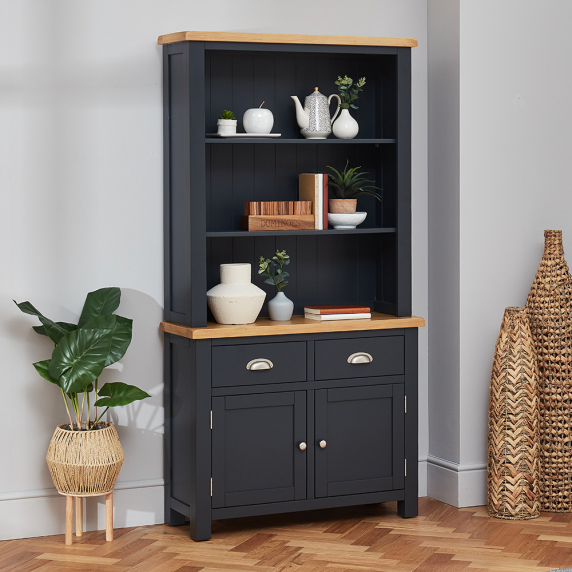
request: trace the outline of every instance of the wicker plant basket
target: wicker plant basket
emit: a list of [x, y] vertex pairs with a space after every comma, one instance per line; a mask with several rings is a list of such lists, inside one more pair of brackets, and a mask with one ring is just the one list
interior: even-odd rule
[[539, 476], [540, 471], [538, 373], [533, 341], [525, 308], [510, 307], [505, 310], [496, 346], [491, 378], [489, 418], [488, 465], [488, 514], [497, 518], [519, 520], [537, 518], [540, 513]]
[[101, 429], [89, 431], [69, 431], [69, 424], [59, 425], [56, 429], [50, 443], [46, 458], [53, 482], [56, 488], [60, 493], [68, 495], [99, 495], [113, 490], [122, 465], [124, 460], [124, 453], [116, 430], [112, 423], [100, 422]]
[[556, 512], [572, 512], [572, 396], [571, 392], [572, 370], [572, 299], [571, 277], [564, 255], [561, 230], [546, 230], [544, 253], [527, 301], [531, 330], [535, 345], [539, 368], [540, 410], [541, 479], [540, 484], [541, 510]]

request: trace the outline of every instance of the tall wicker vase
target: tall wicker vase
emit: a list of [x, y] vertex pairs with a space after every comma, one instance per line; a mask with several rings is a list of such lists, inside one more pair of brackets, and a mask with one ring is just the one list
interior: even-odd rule
[[491, 378], [489, 420], [488, 467], [488, 515], [504, 519], [524, 520], [538, 517], [540, 513], [539, 474], [540, 470], [538, 376], [536, 358], [527, 315], [525, 308], [510, 307], [505, 310], [496, 346]]
[[99, 423], [101, 429], [86, 431], [71, 431], [65, 428], [68, 424], [57, 426], [49, 446], [46, 458], [54, 485], [59, 492], [68, 495], [79, 495], [84, 496], [97, 495], [111, 491], [114, 487], [124, 460], [124, 453], [116, 430], [112, 423]]
[[572, 511], [572, 369], [572, 318], [571, 277], [564, 255], [561, 230], [545, 230], [544, 254], [528, 297], [526, 306], [529, 314], [532, 335], [534, 339], [538, 361], [540, 393], [541, 497], [541, 509], [545, 511], [560, 512]]

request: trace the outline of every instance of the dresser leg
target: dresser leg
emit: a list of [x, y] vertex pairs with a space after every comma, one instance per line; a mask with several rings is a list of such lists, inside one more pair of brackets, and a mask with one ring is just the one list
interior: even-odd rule
[[206, 517], [202, 518], [196, 514], [190, 516], [190, 536], [192, 540], [197, 541], [207, 541], [211, 539], [211, 526], [210, 513], [208, 519]]
[[397, 505], [397, 509], [398, 515], [404, 518], [410, 518], [418, 516], [418, 497], [411, 495], [410, 496], [406, 496], [405, 500], [398, 501]]
[[169, 526], [179, 526], [185, 524], [185, 516], [178, 512], [172, 509], [167, 509], [166, 522]]

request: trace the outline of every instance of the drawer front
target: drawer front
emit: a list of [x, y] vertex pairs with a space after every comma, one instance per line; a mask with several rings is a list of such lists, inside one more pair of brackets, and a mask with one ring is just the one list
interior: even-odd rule
[[[384, 337], [358, 338], [335, 340], [324, 340], [315, 342], [315, 380], [325, 380], [393, 375], [404, 375], [404, 336], [386, 336]], [[373, 361], [358, 363], [349, 363], [348, 358], [355, 354], [369, 354]], [[364, 360], [370, 360], [368, 356], [357, 356], [357, 361]]]
[[[216, 346], [212, 348], [212, 387], [220, 387], [306, 381], [306, 342], [287, 342], [285, 343], [251, 344], [230, 346]], [[256, 365], [264, 366], [266, 362], [255, 364], [253, 369], [248, 369], [247, 365], [256, 360], [268, 360], [273, 366], [269, 369], [256, 369]]]

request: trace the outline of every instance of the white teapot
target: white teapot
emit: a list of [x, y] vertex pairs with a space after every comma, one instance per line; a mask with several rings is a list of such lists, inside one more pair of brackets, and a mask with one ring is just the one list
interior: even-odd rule
[[[341, 99], [337, 94], [333, 94], [327, 97], [320, 93], [316, 86], [313, 93], [305, 98], [305, 102], [303, 108], [297, 96], [291, 96], [296, 106], [296, 116], [298, 125], [301, 129], [301, 133], [305, 138], [312, 139], [325, 139], [331, 134], [332, 128], [332, 124], [339, 112], [341, 104]], [[338, 105], [334, 114], [330, 119], [329, 103], [334, 96], [338, 99]]]

